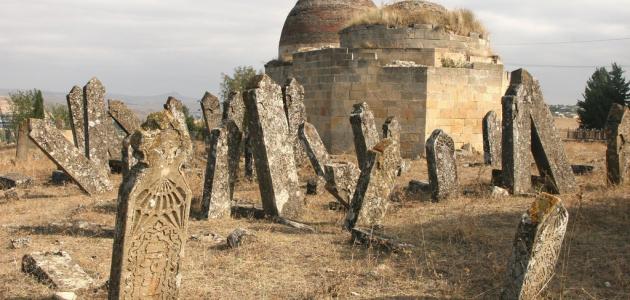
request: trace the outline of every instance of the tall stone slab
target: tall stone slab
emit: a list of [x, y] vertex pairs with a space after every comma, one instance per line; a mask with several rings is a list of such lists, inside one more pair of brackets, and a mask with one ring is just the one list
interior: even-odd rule
[[300, 191], [298, 184], [298, 177], [294, 159], [293, 144], [288, 128], [283, 106], [282, 93], [280, 86], [276, 85], [271, 78], [265, 75], [255, 77], [250, 85], [251, 89], [247, 91], [244, 98], [249, 122], [248, 128], [253, 148], [253, 154], [255, 159], [256, 175], [258, 179], [263, 206], [266, 213], [273, 216], [283, 216], [289, 218], [298, 217], [301, 213], [304, 195]]
[[391, 139], [395, 148], [394, 153], [395, 151], [397, 157], [398, 175], [402, 175], [402, 168], [403, 161], [400, 150], [400, 146], [401, 144], [400, 139], [401, 127], [399, 122], [397, 118], [393, 116], [389, 116], [386, 120], [384, 124], [382, 125], [383, 137]]
[[192, 193], [182, 171], [182, 167], [190, 157], [192, 146], [186, 125], [181, 118], [181, 103], [174, 99], [169, 99], [164, 111], [148, 115], [146, 122], [129, 138], [135, 155], [140, 161], [131, 168], [120, 188], [109, 285], [109, 299], [178, 299], [179, 289], [181, 282], [181, 270], [185, 244], [188, 238], [187, 231], [191, 197]]
[[381, 225], [389, 205], [389, 197], [394, 188], [397, 170], [395, 147], [392, 139], [384, 139], [367, 152], [366, 165], [361, 171], [350, 206], [345, 218], [344, 228], [349, 230], [357, 226], [362, 226], [369, 227]]
[[30, 141], [28, 136], [29, 134], [29, 129], [28, 120], [26, 120], [18, 125], [17, 141], [16, 150], [16, 162], [22, 162], [26, 161], [30, 159]]
[[295, 159], [298, 166], [304, 165], [308, 160], [307, 154], [299, 138], [299, 127], [306, 122], [306, 109], [304, 103], [304, 89], [295, 78], [289, 78], [282, 88], [284, 108], [288, 124], [289, 132], [292, 138]]
[[112, 190], [112, 186], [108, 176], [108, 172], [103, 165], [95, 163], [87, 159], [81, 151], [65, 139], [61, 131], [60, 131], [44, 120], [36, 119], [29, 119], [29, 136], [41, 150], [67, 174], [72, 177], [79, 187], [89, 194], [94, 195]]
[[513, 246], [512, 254], [509, 261], [505, 285], [500, 299], [538, 299], [542, 291], [555, 274], [555, 266], [559, 257], [568, 222], [569, 216], [560, 199], [556, 197], [543, 193], [532, 205], [528, 211], [523, 215], [519, 224]]
[[231, 207], [239, 162], [240, 158], [240, 147], [242, 135], [235, 122], [231, 120], [227, 120], [218, 128], [213, 129], [210, 134], [207, 148], [208, 156], [202, 200], [202, 213], [205, 218], [215, 219], [225, 217], [230, 215]]
[[313, 168], [316, 174], [321, 177], [325, 177], [326, 174], [325, 165], [329, 163], [330, 159], [329, 155], [316, 129], [312, 124], [305, 122], [300, 125], [299, 134], [300, 139]]
[[78, 86], [74, 86], [66, 97], [69, 110], [69, 114], [72, 132], [73, 132], [74, 143], [77, 148], [87, 157], [85, 137], [86, 136], [85, 127], [86, 129], [85, 120], [85, 113], [84, 102], [83, 89]]
[[606, 160], [607, 168], [607, 179], [609, 184], [614, 185], [621, 185], [627, 180], [630, 170], [630, 109], [618, 104], [613, 104], [609, 113], [606, 124], [607, 142]]
[[426, 150], [429, 179], [429, 182], [432, 194], [432, 201], [439, 201], [444, 200], [457, 193], [459, 184], [458, 179], [454, 142], [453, 139], [440, 129], [435, 129], [426, 143]]
[[247, 125], [245, 114], [245, 107], [243, 99], [243, 96], [241, 92], [231, 92], [229, 98], [223, 105], [223, 120], [232, 120], [241, 132], [245, 132]]
[[501, 124], [495, 111], [489, 111], [483, 119], [482, 123], [484, 159], [484, 164], [499, 167], [501, 164], [501, 143], [502, 135]]
[[337, 201], [347, 209], [349, 209], [352, 198], [355, 192], [357, 182], [360, 175], [360, 171], [356, 165], [350, 162], [338, 161], [340, 162], [331, 162], [325, 165], [326, 182], [325, 189], [335, 197]]
[[124, 130], [127, 135], [129, 135], [136, 131], [140, 126], [141, 123], [136, 114], [127, 107], [123, 101], [117, 100], [108, 100], [108, 106], [109, 114], [116, 123]]
[[223, 116], [221, 104], [218, 98], [210, 93], [206, 92], [201, 101], [202, 112], [207, 129], [210, 131], [220, 126]]
[[105, 110], [104, 96], [105, 94], [105, 88], [97, 78], [92, 78], [84, 88], [84, 112], [86, 128], [86, 146], [88, 158], [96, 163], [104, 166], [108, 165], [109, 158], [108, 147], [109, 134], [108, 130], [110, 129], [107, 124], [108, 120], [108, 116]]
[[354, 137], [354, 142], [356, 154], [360, 169], [363, 169], [367, 162], [367, 152], [379, 142], [380, 138], [375, 123], [374, 116], [367, 103], [363, 102], [353, 106], [353, 110], [350, 116], [350, 121]]

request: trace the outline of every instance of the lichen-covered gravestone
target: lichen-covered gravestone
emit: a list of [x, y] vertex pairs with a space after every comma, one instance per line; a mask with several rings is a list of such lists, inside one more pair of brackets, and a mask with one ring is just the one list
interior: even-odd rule
[[105, 89], [101, 82], [96, 78], [92, 78], [86, 85], [83, 92], [85, 100], [84, 103], [86, 126], [86, 146], [88, 158], [96, 163], [104, 166], [104, 168], [108, 168], [108, 163], [110, 155], [109, 150], [114, 145], [110, 144], [114, 133], [113, 125], [108, 115], [105, 110], [105, 103], [104, 101]]
[[181, 282], [181, 267], [185, 244], [188, 238], [187, 231], [191, 197], [192, 193], [182, 171], [182, 165], [189, 159], [192, 152], [192, 146], [179, 101], [170, 98], [163, 111], [149, 115], [146, 122], [130, 137], [131, 145], [139, 162], [133, 166], [120, 188], [109, 285], [109, 299], [177, 299]]
[[350, 206], [345, 219], [344, 228], [349, 230], [357, 226], [364, 226], [369, 227], [381, 225], [389, 205], [389, 197], [394, 187], [397, 170], [395, 147], [392, 139], [384, 139], [367, 152], [366, 165], [361, 171]]
[[212, 219], [225, 217], [230, 215], [231, 205], [240, 155], [241, 133], [233, 120], [227, 120], [218, 128], [216, 128], [211, 131], [208, 143], [208, 156], [202, 201], [202, 212], [205, 218], [210, 218]]
[[221, 108], [221, 104], [218, 98], [210, 93], [206, 92], [203, 97], [201, 101], [201, 106], [205, 124], [208, 132], [220, 126], [223, 117], [223, 113]]
[[350, 116], [350, 121], [354, 137], [354, 142], [359, 168], [362, 170], [367, 161], [367, 152], [378, 143], [379, 143], [380, 139], [375, 123], [374, 116], [367, 103], [363, 102], [353, 106], [353, 110]]
[[325, 187], [336, 199], [341, 204], [347, 209], [349, 208], [353, 196], [355, 192], [357, 182], [360, 175], [360, 171], [356, 165], [350, 162], [344, 162], [340, 161], [338, 162], [332, 162], [325, 165], [326, 183]]
[[429, 138], [426, 143], [426, 150], [429, 179], [429, 183], [431, 188], [433, 201], [440, 201], [448, 198], [458, 192], [458, 177], [454, 143], [453, 139], [440, 129], [436, 129]]
[[513, 246], [512, 254], [509, 261], [507, 274], [504, 288], [500, 299], [538, 299], [542, 291], [553, 277], [569, 219], [568, 213], [559, 198], [543, 193], [523, 216], [519, 224]]
[[395, 148], [394, 152], [396, 153], [397, 159], [396, 157], [398, 169], [397, 175], [399, 176], [402, 175], [403, 169], [403, 161], [402, 157], [400, 153], [400, 140], [401, 126], [396, 117], [391, 116], [386, 119], [384, 124], [382, 125], [383, 135], [384, 138], [390, 138], [392, 141]]
[[263, 206], [266, 213], [272, 216], [280, 216], [290, 218], [298, 217], [302, 210], [304, 196], [299, 188], [297, 171], [295, 165], [292, 140], [289, 134], [286, 116], [284, 112], [281, 87], [274, 83], [272, 79], [266, 75], [255, 77], [244, 97], [249, 123], [248, 127], [255, 159], [256, 175], [258, 179]]
[[607, 173], [608, 183], [612, 185], [619, 185], [624, 183], [627, 179], [628, 173], [630, 169], [630, 109], [618, 104], [613, 104], [608, 116], [606, 125], [607, 139], [607, 149], [606, 153]]
[[299, 133], [300, 138], [305, 149], [312, 166], [316, 174], [321, 177], [325, 177], [326, 174], [325, 165], [329, 162], [330, 158], [326, 148], [321, 139], [316, 128], [312, 124], [305, 122], [300, 126]]
[[87, 157], [85, 138], [85, 119], [84, 115], [85, 111], [84, 104], [83, 89], [78, 86], [74, 86], [71, 90], [67, 97], [67, 103], [69, 110], [69, 115], [70, 119], [71, 127], [73, 134], [75, 146]]
[[497, 166], [497, 167], [501, 165], [501, 125], [496, 113], [493, 111], [489, 111], [485, 116], [482, 123], [483, 139], [484, 161], [485, 165]]
[[294, 150], [295, 161], [297, 166], [301, 166], [307, 163], [308, 159], [304, 147], [300, 141], [299, 136], [299, 128], [306, 120], [306, 111], [304, 103], [304, 89], [295, 78], [290, 78], [282, 88], [284, 108], [287, 120], [289, 132], [291, 136]]
[[67, 291], [74, 291], [91, 287], [94, 283], [94, 281], [70, 256], [67, 252], [61, 251], [55, 252], [36, 252], [25, 255], [22, 259], [22, 271], [35, 277], [37, 280], [54, 288]]
[[108, 100], [109, 115], [120, 125], [127, 135], [131, 134], [137, 130], [140, 126], [140, 121], [133, 111], [130, 110], [125, 104], [125, 103], [119, 100]]

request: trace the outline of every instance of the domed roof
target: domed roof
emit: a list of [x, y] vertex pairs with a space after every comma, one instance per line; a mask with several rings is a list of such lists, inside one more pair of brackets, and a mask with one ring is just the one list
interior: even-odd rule
[[279, 47], [279, 57], [281, 60], [288, 61], [292, 60], [292, 54], [304, 48], [319, 48], [327, 46], [339, 46], [339, 37], [338, 33], [357, 13], [361, 13], [368, 9], [377, 7], [371, 0], [299, 0], [286, 19], [282, 32]]
[[396, 9], [408, 11], [410, 14], [413, 11], [422, 11], [428, 13], [432, 13], [438, 15], [445, 15], [448, 11], [446, 8], [438, 4], [432, 2], [420, 0], [404, 0], [406, 1], [401, 1], [388, 5], [388, 8], [392, 9]]

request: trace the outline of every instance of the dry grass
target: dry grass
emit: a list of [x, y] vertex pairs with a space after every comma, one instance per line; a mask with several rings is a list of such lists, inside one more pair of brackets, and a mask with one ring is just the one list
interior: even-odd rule
[[[267, 299], [392, 298], [399, 297], [496, 299], [502, 283], [512, 242], [520, 216], [532, 202], [532, 198], [510, 198], [492, 199], [487, 192], [491, 169], [486, 167], [464, 167], [463, 163], [481, 161], [480, 156], [459, 161], [459, 169], [464, 188], [476, 193], [439, 203], [409, 201], [393, 205], [384, 223], [387, 232], [417, 247], [408, 253], [384, 253], [374, 249], [351, 244], [347, 233], [341, 230], [343, 213], [327, 210], [327, 204], [334, 199], [328, 194], [307, 197], [306, 213], [301, 221], [316, 226], [318, 233], [304, 234], [283, 226], [257, 220], [233, 219], [205, 221], [191, 220], [189, 234], [215, 233], [225, 236], [238, 227], [249, 229], [256, 234], [255, 240], [234, 251], [199, 241], [190, 241], [187, 245], [183, 269], [182, 299]], [[4, 159], [13, 154], [8, 150], [0, 153], [0, 173], [15, 170], [30, 170], [37, 178], [37, 184], [26, 193], [35, 196], [0, 205], [0, 243], [0, 299], [46, 299], [53, 291], [20, 272], [20, 260], [28, 252], [55, 249], [64, 249], [91, 275], [102, 283], [108, 278], [110, 264], [112, 239], [96, 233], [81, 232], [50, 226], [54, 222], [88, 221], [112, 227], [114, 222], [116, 192], [94, 197], [85, 196], [73, 185], [62, 187], [49, 186], [45, 180], [53, 166], [44, 167], [39, 161], [16, 167]], [[594, 174], [579, 178], [580, 189], [576, 194], [561, 196], [570, 213], [569, 228], [554, 278], [541, 298], [550, 299], [628, 299], [630, 295], [630, 234], [627, 227], [630, 222], [630, 185], [609, 189], [604, 185], [604, 146], [600, 144], [567, 143], [566, 148], [572, 163], [587, 163], [597, 166]], [[198, 171], [202, 165], [203, 149], [201, 145], [196, 152], [199, 158], [191, 165], [190, 182], [196, 197], [200, 197], [202, 181]], [[243, 181], [238, 184], [236, 197], [254, 203], [260, 201], [256, 184]], [[420, 160], [413, 162], [411, 171], [397, 181], [402, 186], [412, 179], [427, 180], [426, 162]], [[30, 236], [34, 240], [30, 248], [13, 250], [7, 248], [10, 239]], [[102, 288], [79, 292], [82, 299], [105, 299], [106, 293]]]

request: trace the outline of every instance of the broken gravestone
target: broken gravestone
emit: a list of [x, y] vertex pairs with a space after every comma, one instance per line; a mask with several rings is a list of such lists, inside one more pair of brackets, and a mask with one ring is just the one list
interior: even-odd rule
[[80, 152], [87, 156], [87, 153], [85, 149], [86, 144], [85, 139], [85, 128], [86, 128], [84, 115], [85, 111], [84, 104], [83, 89], [78, 86], [74, 86], [71, 90], [67, 97], [67, 103], [69, 110], [69, 114], [72, 132], [73, 132], [74, 144], [78, 148]]
[[575, 179], [565, 153], [562, 141], [557, 135], [552, 116], [548, 107], [545, 103], [539, 83], [526, 70], [520, 69], [512, 72], [510, 86], [502, 100], [503, 112], [502, 131], [502, 162], [504, 186], [510, 190], [512, 194], [523, 194], [532, 191], [531, 173], [530, 168], [531, 164], [530, 153], [532, 154], [540, 174], [544, 178], [546, 190], [558, 194], [573, 192], [575, 185]]
[[223, 117], [223, 113], [221, 108], [221, 104], [218, 98], [210, 93], [206, 92], [203, 97], [201, 101], [201, 105], [204, 121], [206, 125], [208, 132], [212, 131], [215, 128], [219, 127], [221, 123]]
[[607, 139], [607, 145], [606, 158], [608, 183], [612, 185], [621, 185], [626, 181], [630, 167], [630, 109], [618, 104], [613, 104], [608, 116], [606, 125]]
[[382, 125], [383, 135], [384, 138], [389, 138], [392, 140], [395, 150], [398, 169], [397, 174], [399, 176], [401, 176], [404, 170], [403, 161], [400, 150], [400, 138], [401, 128], [399, 123], [396, 117], [391, 116], [386, 119], [384, 124]]
[[366, 164], [367, 158], [367, 152], [379, 142], [380, 138], [375, 123], [374, 116], [367, 103], [363, 102], [353, 106], [353, 110], [350, 116], [350, 121], [354, 137], [354, 143], [359, 167], [361, 171]]
[[304, 89], [295, 78], [290, 78], [282, 88], [284, 108], [287, 120], [289, 133], [291, 137], [295, 156], [296, 166], [301, 166], [307, 163], [308, 159], [307, 154], [304, 149], [304, 147], [300, 141], [299, 134], [299, 127], [306, 122], [306, 111], [304, 103]]
[[365, 167], [361, 172], [351, 203], [344, 222], [344, 228], [350, 230], [356, 226], [363, 226], [367, 227], [380, 226], [383, 220], [389, 205], [389, 197], [394, 187], [397, 169], [397, 164], [394, 142], [390, 139], [384, 139], [367, 152], [367, 158]]
[[289, 218], [294, 218], [300, 215], [302, 208], [304, 196], [299, 188], [297, 171], [295, 164], [292, 139], [289, 133], [285, 113], [284, 113], [281, 88], [267, 75], [255, 77], [244, 97], [249, 121], [248, 127], [255, 159], [256, 173], [258, 179], [263, 206], [267, 214], [274, 216], [281, 216]]
[[501, 165], [501, 142], [502, 136], [501, 129], [501, 125], [496, 113], [497, 112], [491, 111], [484, 116], [482, 124], [483, 136], [484, 164], [488, 165], [495, 166], [497, 167]]
[[316, 174], [321, 177], [325, 177], [326, 172], [325, 169], [325, 165], [329, 162], [330, 158], [328, 153], [316, 129], [312, 124], [305, 122], [300, 125], [299, 134], [300, 138], [305, 149], [312, 166]]
[[55, 252], [37, 252], [25, 255], [22, 259], [22, 271], [33, 276], [42, 283], [50, 286], [55, 289], [71, 291], [88, 288], [94, 284], [94, 280], [86, 274], [84, 270], [71, 258], [69, 254], [63, 251]]
[[509, 262], [505, 285], [500, 299], [537, 299], [542, 291], [553, 277], [555, 272], [555, 268], [561, 249], [568, 222], [569, 216], [560, 199], [543, 192], [522, 217], [518, 227], [511, 256]]
[[332, 162], [325, 165], [326, 183], [326, 188], [346, 210], [350, 207], [350, 203], [355, 192], [357, 182], [360, 175], [360, 171], [357, 166], [350, 162], [338, 162]]
[[454, 143], [453, 139], [440, 129], [436, 129], [429, 138], [426, 143], [426, 150], [429, 179], [429, 183], [431, 187], [433, 202], [444, 200], [457, 193], [458, 189], [458, 177]]
[[218, 128], [211, 130], [207, 148], [208, 156], [202, 200], [202, 211], [203, 217], [212, 219], [225, 217], [230, 215], [231, 206], [238, 167], [238, 163], [240, 159], [240, 145], [242, 136], [236, 124], [232, 120], [227, 120]]
[[124, 102], [117, 100], [108, 100], [108, 106], [109, 114], [118, 125], [124, 130], [127, 135], [129, 135], [136, 131], [140, 126], [140, 121], [133, 111], [132, 111], [126, 106]]
[[131, 168], [120, 188], [109, 285], [109, 299], [177, 299], [181, 282], [181, 267], [187, 235], [188, 220], [192, 193], [182, 171], [182, 167], [190, 158], [192, 151], [192, 145], [183, 116], [181, 102], [170, 97], [162, 112], [150, 114], [141, 128], [131, 135], [130, 139], [134, 154], [140, 161]]
[[9, 174], [0, 175], [0, 190], [6, 190], [14, 188], [27, 188], [33, 184], [33, 179], [30, 177], [22, 174], [16, 173], [7, 173]]
[[39, 119], [30, 119], [30, 137], [50, 159], [63, 169], [84, 191], [91, 195], [101, 193], [112, 190], [112, 186], [108, 176], [108, 172], [104, 167], [89, 160], [75, 147], [65, 139], [62, 133], [47, 122]]

